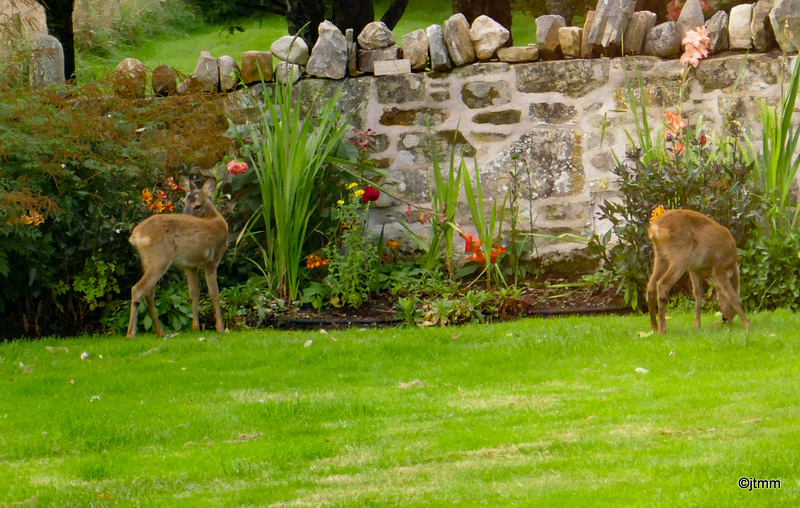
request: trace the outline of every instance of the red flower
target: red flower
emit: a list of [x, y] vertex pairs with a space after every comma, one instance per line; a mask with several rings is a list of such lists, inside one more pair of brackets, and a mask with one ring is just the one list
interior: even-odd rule
[[485, 254], [480, 250], [479, 249], [465, 259], [468, 261], [474, 261], [480, 264], [485, 264], [486, 260], [485, 258]]
[[368, 186], [368, 187], [364, 188], [364, 191], [361, 197], [362, 203], [367, 203], [376, 201], [380, 196], [380, 191], [374, 188]]
[[316, 254], [312, 254], [307, 257], [306, 267], [309, 269], [314, 269], [329, 265], [331, 262], [327, 259], [320, 256]]

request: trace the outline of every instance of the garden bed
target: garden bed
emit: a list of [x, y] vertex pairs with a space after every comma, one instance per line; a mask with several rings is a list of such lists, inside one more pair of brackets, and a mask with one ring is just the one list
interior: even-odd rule
[[[502, 302], [497, 298], [498, 312], [492, 316], [491, 321], [504, 321], [526, 316], [583, 315], [596, 314], [627, 313], [630, 309], [623, 304], [621, 295], [613, 287], [602, 289], [578, 279], [571, 278], [551, 277], [544, 281], [519, 286], [521, 298]], [[282, 310], [270, 317], [262, 326], [286, 329], [310, 329], [319, 327], [340, 328], [351, 326], [395, 326], [402, 323], [402, 318], [394, 299], [380, 296], [357, 309], [331, 306], [315, 309], [310, 305]]]

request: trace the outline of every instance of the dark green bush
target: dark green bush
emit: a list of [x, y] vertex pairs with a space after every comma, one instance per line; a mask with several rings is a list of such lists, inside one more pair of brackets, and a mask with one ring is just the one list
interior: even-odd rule
[[652, 211], [660, 205], [668, 209], [689, 209], [704, 213], [730, 229], [738, 245], [744, 245], [748, 233], [756, 228], [763, 206], [752, 178], [748, 176], [751, 168], [743, 163], [736, 138], [731, 136], [725, 137], [716, 142], [707, 140], [704, 136], [697, 138], [688, 133], [686, 153], [682, 155], [671, 154], [661, 158], [655, 157], [645, 162], [641, 150], [631, 151], [612, 171], [619, 179], [620, 200], [606, 200], [600, 207], [599, 219], [610, 221], [612, 227], [604, 236], [595, 234], [589, 244], [590, 251], [604, 259], [607, 276], [624, 292], [624, 301], [636, 310], [645, 304], [644, 293], [651, 269], [653, 252], [647, 232]]
[[[133, 225], [150, 214], [140, 202], [141, 189], [151, 187], [191, 165], [217, 161], [229, 148], [229, 142], [221, 134], [225, 127], [222, 105], [213, 96], [193, 95], [154, 100], [121, 98], [101, 82], [81, 87], [53, 88], [37, 92], [5, 90], [0, 97], [0, 287], [0, 312], [4, 317], [3, 336], [69, 334], [95, 328], [103, 306], [118, 297], [127, 298], [129, 288], [140, 276], [139, 262], [127, 240]], [[35, 226], [30, 219], [42, 216], [44, 221]]]

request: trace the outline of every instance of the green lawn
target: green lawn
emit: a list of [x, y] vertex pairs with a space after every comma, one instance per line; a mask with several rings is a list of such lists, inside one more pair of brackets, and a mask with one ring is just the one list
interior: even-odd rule
[[[235, 31], [232, 35], [221, 25], [207, 25], [200, 29], [182, 36], [153, 40], [140, 45], [110, 59], [100, 60], [90, 55], [80, 55], [79, 68], [87, 75], [99, 75], [103, 71], [111, 71], [122, 58], [135, 57], [152, 69], [164, 63], [188, 75], [193, 72], [201, 50], [206, 49], [214, 56], [230, 55], [240, 62], [242, 52], [250, 50], [268, 50], [273, 42], [288, 33], [285, 18], [278, 15], [268, 14], [260, 19], [238, 20], [234, 24], [244, 27], [244, 32]], [[426, 28], [432, 24], [442, 24], [452, 13], [452, 0], [411, 0], [401, 20], [394, 31], [400, 44], [403, 35], [420, 28]], [[512, 26], [515, 45], [524, 45], [536, 42], [535, 23], [530, 15], [515, 11]], [[383, 1], [375, 4], [375, 15], [378, 20], [386, 10], [389, 2]]]
[[[639, 334], [649, 326], [647, 316], [529, 319], [508, 323], [439, 329], [286, 332], [267, 330], [228, 334], [204, 333], [183, 334], [165, 341], [148, 334], [129, 342], [118, 336], [0, 343], [0, 505], [12, 506], [36, 498], [37, 506], [232, 506], [432, 504], [554, 506], [795, 506], [800, 495], [800, 418], [797, 346], [800, 316], [780, 311], [750, 315], [756, 330], [746, 332], [738, 321], [731, 327], [713, 328], [708, 314], [700, 331], [691, 330], [691, 314], [674, 315], [666, 336]], [[741, 490], [739, 477], [781, 481], [781, 489]]]

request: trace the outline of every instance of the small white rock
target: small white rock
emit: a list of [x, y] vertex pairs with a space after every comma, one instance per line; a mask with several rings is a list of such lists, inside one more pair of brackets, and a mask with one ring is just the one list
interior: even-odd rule
[[636, 372], [641, 374], [645, 374], [649, 373], [649, 370], [640, 367], [635, 369]]
[[307, 348], [311, 347], [311, 346], [313, 342], [312, 340], [309, 340], [304, 343], [304, 347]]
[[89, 354], [86, 352], [82, 352], [80, 356], [80, 359], [85, 361], [89, 359]]

